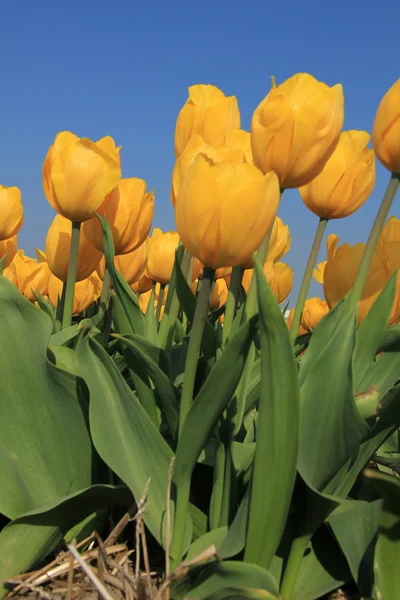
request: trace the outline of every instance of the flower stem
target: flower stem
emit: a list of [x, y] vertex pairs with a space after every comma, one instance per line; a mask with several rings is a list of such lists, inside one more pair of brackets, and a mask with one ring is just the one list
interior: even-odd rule
[[192, 328], [190, 334], [188, 349], [185, 366], [183, 386], [180, 407], [179, 430], [179, 434], [181, 434], [184, 423], [192, 405], [198, 359], [203, 332], [209, 308], [211, 289], [215, 270], [205, 267], [202, 284], [197, 301], [195, 313]]
[[160, 284], [160, 289], [157, 306], [156, 311], [156, 322], [158, 323], [160, 319], [161, 307], [162, 307], [165, 290], [165, 285], [167, 284]]
[[71, 325], [74, 294], [76, 279], [80, 235], [81, 223], [79, 222], [72, 222], [72, 229], [70, 253], [66, 286], [65, 299], [63, 314], [62, 325], [63, 329]]
[[100, 308], [104, 311], [107, 307], [109, 299], [110, 291], [111, 278], [108, 269], [106, 268], [104, 273], [102, 289], [100, 301]]
[[228, 295], [228, 298], [225, 310], [224, 323], [222, 333], [223, 344], [225, 345], [228, 339], [232, 326], [235, 315], [236, 310], [239, 287], [241, 283], [243, 275], [243, 268], [239, 266], [235, 266], [232, 270], [231, 278]]
[[[172, 343], [172, 336], [177, 318], [179, 313], [180, 303], [175, 288], [173, 294], [169, 311], [168, 318], [163, 319], [160, 327], [159, 338], [160, 347], [164, 348]], [[187, 277], [192, 258], [191, 254], [185, 249], [182, 259], [181, 268], [184, 276]]]
[[296, 339], [298, 332], [302, 314], [309, 289], [313, 271], [317, 260], [318, 255], [325, 232], [328, 220], [323, 218], [320, 218], [316, 231], [303, 277], [297, 301], [292, 324], [290, 333], [293, 341]]
[[293, 593], [301, 562], [308, 544], [312, 536], [311, 534], [307, 533], [299, 537], [295, 538], [292, 544], [287, 564], [285, 569], [280, 592], [282, 596], [286, 600], [291, 600]]
[[361, 299], [367, 277], [380, 235], [391, 207], [400, 182], [400, 173], [392, 173], [392, 174], [369, 236], [366, 247], [361, 260], [354, 285], [350, 293], [348, 304], [348, 311], [354, 308]]

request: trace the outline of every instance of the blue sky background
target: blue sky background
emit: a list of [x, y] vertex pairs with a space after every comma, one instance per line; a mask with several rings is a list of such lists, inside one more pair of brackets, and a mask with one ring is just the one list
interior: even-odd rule
[[[270, 88], [270, 76], [274, 74], [278, 83], [297, 72], [306, 71], [330, 85], [343, 83], [345, 95], [345, 129], [364, 129], [371, 132], [376, 109], [383, 95], [400, 75], [399, 5], [397, 0], [387, 0], [381, 7], [372, 0], [283, 2], [223, 0], [182, 1], [88, 0], [61, 2], [46, 0], [13, 0], [1, 3], [0, 20], [2, 27], [0, 38], [1, 74], [0, 181], [1, 185], [21, 187], [25, 211], [25, 223], [20, 234], [20, 245], [30, 255], [36, 247], [43, 248], [45, 235], [54, 213], [43, 195], [41, 177], [42, 162], [57, 131], [66, 129], [94, 140], [109, 134], [122, 146], [123, 177], [143, 177], [156, 194], [154, 225], [166, 230], [174, 228], [174, 216], [169, 197], [171, 173], [174, 161], [173, 138], [176, 117], [187, 96], [187, 86], [196, 83], [213, 83], [227, 94], [237, 96], [242, 116], [242, 127], [249, 130], [252, 113]], [[296, 295], [317, 222], [317, 218], [304, 207], [297, 191], [286, 192], [279, 214], [292, 230], [292, 249], [285, 259], [295, 270], [295, 285], [292, 296]], [[352, 243], [366, 239], [388, 180], [388, 175], [379, 164], [375, 192], [360, 211], [347, 219], [330, 223], [327, 230]], [[400, 195], [391, 213], [399, 217]], [[314, 283], [311, 294], [322, 295], [321, 287]]]

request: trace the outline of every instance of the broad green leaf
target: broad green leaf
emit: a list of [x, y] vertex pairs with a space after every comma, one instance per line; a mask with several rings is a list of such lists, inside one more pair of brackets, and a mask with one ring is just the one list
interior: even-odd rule
[[250, 507], [250, 484], [249, 484], [242, 499], [234, 519], [226, 537], [220, 548], [218, 553], [221, 558], [230, 558], [239, 554], [245, 546], [246, 541], [248, 518]]
[[400, 351], [400, 325], [394, 325], [385, 330], [383, 338], [378, 351]]
[[221, 527], [230, 525], [235, 513], [237, 498], [237, 487], [236, 474], [232, 457], [231, 444], [230, 440], [224, 440], [221, 435], [221, 440], [217, 447], [215, 458], [213, 488], [211, 497], [209, 518], [210, 522], [210, 529], [214, 530]]
[[78, 336], [79, 332], [78, 328], [76, 324], [75, 324], [51, 335], [50, 340], [50, 344], [53, 346], [61, 346], [68, 345], [72, 340]]
[[157, 326], [157, 322], [155, 317], [154, 302], [154, 290], [153, 288], [150, 298], [148, 306], [146, 312], [144, 320], [144, 335], [152, 344], [157, 345], [158, 339]]
[[[251, 482], [251, 496], [245, 555], [245, 560], [267, 568], [279, 544], [286, 523], [296, 476], [296, 466], [299, 438], [299, 390], [298, 371], [286, 322], [278, 304], [268, 284], [259, 261], [255, 260], [254, 265], [257, 283], [260, 320], [261, 364], [261, 381], [255, 452]], [[266, 479], [265, 467], [269, 463], [273, 466]]]
[[375, 471], [369, 470], [365, 472], [372, 484], [374, 484], [383, 497], [383, 505], [375, 552], [374, 570], [375, 574], [375, 592], [374, 597], [378, 600], [397, 600], [399, 594], [400, 584], [400, 571], [399, 567], [400, 561], [400, 483], [397, 478]]
[[149, 480], [148, 500], [144, 517], [145, 522], [156, 539], [162, 544], [165, 521], [168, 472], [173, 453], [149, 418], [146, 412], [127, 385], [111, 358], [96, 340], [89, 334], [80, 340], [77, 351], [81, 375], [86, 382], [90, 392], [90, 426], [94, 444], [100, 455], [106, 463], [129, 487], [136, 501], [140, 499]]
[[54, 308], [50, 302], [46, 300], [40, 292], [34, 292], [33, 290], [33, 294], [37, 302], [40, 309], [50, 318], [53, 323], [53, 331], [55, 330], [56, 312], [55, 308]]
[[207, 517], [198, 507], [191, 503], [189, 505], [189, 512], [191, 516], [193, 524], [193, 541], [200, 537], [206, 534], [207, 530], [208, 521]]
[[219, 528], [211, 530], [204, 535], [194, 541], [189, 548], [187, 555], [185, 559], [187, 561], [193, 560], [195, 558], [212, 545], [214, 545], [218, 552], [218, 549], [221, 545], [227, 534], [228, 529], [227, 525]]

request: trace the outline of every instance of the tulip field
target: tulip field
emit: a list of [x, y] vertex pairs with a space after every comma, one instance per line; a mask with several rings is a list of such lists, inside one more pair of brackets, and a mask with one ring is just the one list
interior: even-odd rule
[[[250, 132], [242, 130], [237, 99], [210, 85], [193, 85], [177, 117], [174, 143], [176, 160], [171, 177], [171, 196], [177, 230], [165, 232], [152, 225], [156, 195], [140, 177], [120, 178], [124, 152], [109, 135], [95, 142], [66, 131], [57, 134], [43, 160], [43, 194], [56, 213], [36, 257], [28, 257], [17, 244], [24, 217], [19, 187], [0, 188], [0, 598], [200, 599], [325, 600], [329, 598], [395, 600], [400, 599], [400, 221], [391, 211], [400, 180], [400, 79], [383, 94], [373, 123], [364, 124], [368, 131], [344, 130], [344, 99], [342, 85], [329, 86], [304, 72], [272, 87], [253, 113]], [[284, 259], [291, 245], [291, 232], [278, 213], [287, 189], [299, 190], [299, 202], [315, 215], [315, 234], [293, 307], [288, 305], [294, 273]], [[387, 188], [365, 243], [350, 245], [325, 229], [359, 210], [374, 190], [376, 158], [387, 169]], [[320, 284], [320, 297], [308, 296], [312, 277]], [[317, 261], [326, 246], [326, 261]]]

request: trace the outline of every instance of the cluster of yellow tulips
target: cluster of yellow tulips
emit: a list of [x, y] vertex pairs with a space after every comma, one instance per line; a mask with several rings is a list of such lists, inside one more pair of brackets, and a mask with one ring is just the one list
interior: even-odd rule
[[[355, 212], [369, 197], [375, 185], [375, 154], [388, 171], [400, 172], [400, 79], [385, 95], [377, 112], [372, 135], [373, 150], [368, 147], [370, 136], [366, 131], [342, 131], [344, 116], [344, 98], [341, 84], [330, 87], [308, 74], [299, 73], [277, 86], [273, 80], [271, 90], [254, 111], [250, 133], [240, 129], [240, 114], [236, 97], [227, 97], [213, 85], [196, 85], [189, 88], [189, 96], [178, 116], [175, 133], [175, 164], [172, 175], [171, 200], [174, 207], [177, 232], [165, 232], [155, 228], [150, 238], [155, 194], [147, 191], [145, 181], [138, 178], [121, 179], [120, 150], [110, 136], [95, 142], [68, 132], [59, 133], [50, 147], [43, 165], [43, 187], [46, 198], [57, 213], [48, 231], [44, 252], [37, 250], [37, 259], [30, 258], [17, 248], [17, 234], [24, 220], [20, 189], [0, 187], [0, 258], [4, 257], [3, 272], [31, 302], [39, 291], [56, 306], [69, 275], [74, 245], [76, 257], [72, 284], [74, 291], [72, 313], [80, 313], [99, 297], [103, 286], [110, 286], [105, 266], [101, 225], [94, 213], [106, 218], [111, 229], [115, 250], [115, 265], [135, 292], [139, 293], [142, 310], [146, 310], [154, 281], [160, 285], [153, 291], [161, 309], [165, 303], [164, 289], [170, 281], [177, 248], [181, 242], [194, 259], [191, 275], [194, 292], [206, 269], [213, 272], [214, 286], [210, 307], [215, 308], [226, 303], [232, 268], [241, 266], [242, 286], [248, 293], [252, 277], [253, 253], [267, 240], [262, 260], [266, 277], [279, 303], [287, 298], [293, 286], [293, 270], [280, 260], [290, 248], [290, 229], [276, 216], [283, 190], [297, 187], [304, 203], [319, 219], [312, 268], [329, 219], [343, 218]], [[364, 244], [338, 246], [338, 237], [331, 235], [327, 238], [328, 258], [314, 272], [315, 278], [323, 284], [325, 299], [313, 298], [306, 301], [297, 315], [291, 312], [287, 323], [302, 333], [312, 330], [323, 316], [352, 288], [364, 250]], [[363, 319], [390, 276], [400, 265], [400, 221], [391, 217], [380, 236], [360, 303], [359, 318]], [[391, 323], [400, 322], [400, 300], [393, 309]], [[302, 292], [309, 289], [305, 280]]]

